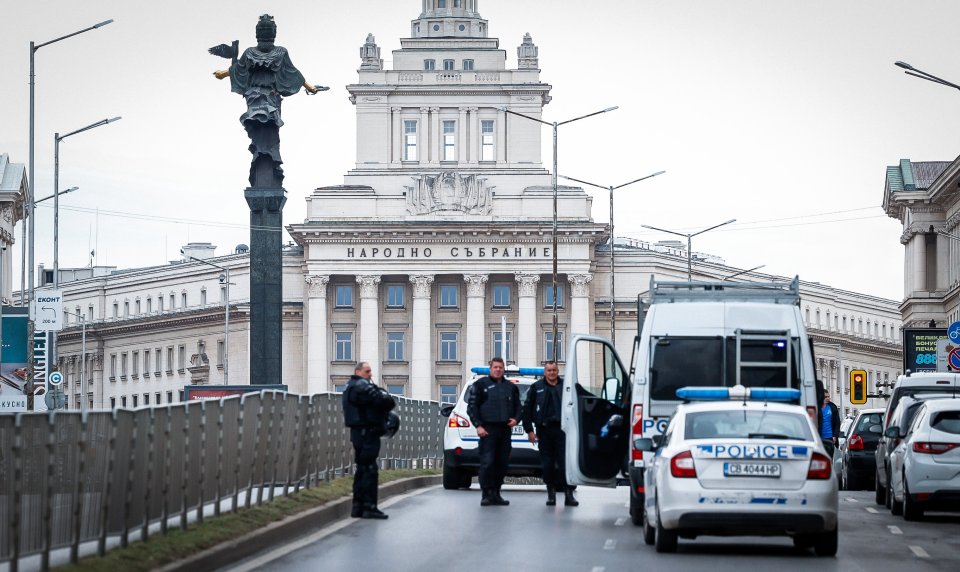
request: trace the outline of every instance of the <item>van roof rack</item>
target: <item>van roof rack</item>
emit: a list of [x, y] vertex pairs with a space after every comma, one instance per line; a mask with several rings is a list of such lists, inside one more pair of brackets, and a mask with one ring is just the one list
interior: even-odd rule
[[799, 276], [795, 277], [789, 282], [692, 282], [658, 281], [651, 275], [650, 284], [650, 303], [662, 303], [704, 301], [761, 301], [771, 303], [800, 305]]

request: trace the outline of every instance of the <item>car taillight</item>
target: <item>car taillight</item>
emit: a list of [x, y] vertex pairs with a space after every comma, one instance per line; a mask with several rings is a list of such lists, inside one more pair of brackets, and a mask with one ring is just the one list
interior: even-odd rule
[[671, 476], [678, 478], [696, 478], [697, 475], [692, 455], [690, 451], [685, 451], [674, 456], [671, 460]]
[[864, 441], [860, 435], [853, 435], [848, 442], [848, 448], [851, 450], [864, 450]]
[[949, 451], [960, 446], [960, 444], [954, 443], [919, 442], [913, 442], [913, 451], [917, 453], [936, 455]]
[[470, 427], [470, 422], [465, 418], [455, 413], [452, 413], [449, 418], [448, 425], [450, 427]]
[[[632, 434], [634, 439], [642, 437], [643, 425], [643, 406], [640, 404], [635, 404], [633, 408], [633, 413], [631, 426], [632, 428]], [[643, 452], [636, 449], [631, 446], [631, 460], [643, 460]]]
[[833, 477], [832, 473], [831, 460], [824, 455], [814, 452], [812, 456], [808, 471], [807, 478], [809, 480], [822, 480], [829, 479]]
[[813, 422], [815, 426], [818, 424], [818, 412], [816, 407], [812, 406], [807, 406], [806, 408], [808, 415]]

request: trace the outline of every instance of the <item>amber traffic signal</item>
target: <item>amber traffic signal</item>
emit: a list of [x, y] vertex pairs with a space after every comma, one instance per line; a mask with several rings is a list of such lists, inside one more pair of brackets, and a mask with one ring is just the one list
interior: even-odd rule
[[851, 404], [858, 405], [866, 404], [867, 400], [867, 375], [865, 370], [852, 370], [850, 373], [850, 400]]

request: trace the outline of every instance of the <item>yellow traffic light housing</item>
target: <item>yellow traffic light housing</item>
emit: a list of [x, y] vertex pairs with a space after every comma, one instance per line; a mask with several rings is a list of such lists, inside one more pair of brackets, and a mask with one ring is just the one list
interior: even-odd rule
[[862, 405], [867, 403], [867, 374], [865, 370], [852, 370], [850, 373], [850, 403], [856, 405]]

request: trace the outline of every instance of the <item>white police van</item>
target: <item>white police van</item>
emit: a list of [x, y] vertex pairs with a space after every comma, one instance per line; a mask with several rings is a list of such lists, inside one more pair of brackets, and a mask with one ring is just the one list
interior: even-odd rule
[[[467, 414], [468, 396], [474, 381], [489, 374], [489, 367], [475, 367], [470, 370], [475, 375], [464, 387], [456, 404], [449, 404], [441, 407], [441, 415], [447, 418], [443, 434], [444, 463], [443, 474], [443, 484], [445, 489], [470, 488], [473, 478], [479, 474], [479, 437]], [[534, 444], [530, 443], [518, 418], [518, 423], [512, 430], [512, 449], [507, 476], [540, 476], [542, 472], [539, 450]], [[504, 374], [505, 378], [519, 387], [521, 403], [525, 400], [526, 394], [532, 384], [543, 375], [544, 367], [522, 368], [508, 365]]]
[[[649, 310], [640, 312], [640, 334], [635, 337], [631, 368], [629, 372], [608, 339], [580, 334], [571, 340], [564, 383], [563, 428], [567, 435], [567, 480], [575, 485], [615, 486], [623, 471], [630, 479], [630, 513], [633, 524], [642, 525], [645, 490], [643, 473], [646, 461], [653, 456], [635, 448], [634, 440], [662, 434], [681, 400], [676, 397], [677, 388], [699, 386], [792, 388], [800, 391], [795, 404], [802, 405], [815, 423], [818, 413], [813, 349], [800, 312], [799, 279], [786, 283], [748, 283], [658, 282], [651, 278]], [[599, 435], [605, 425], [609, 434], [605, 439]]]

